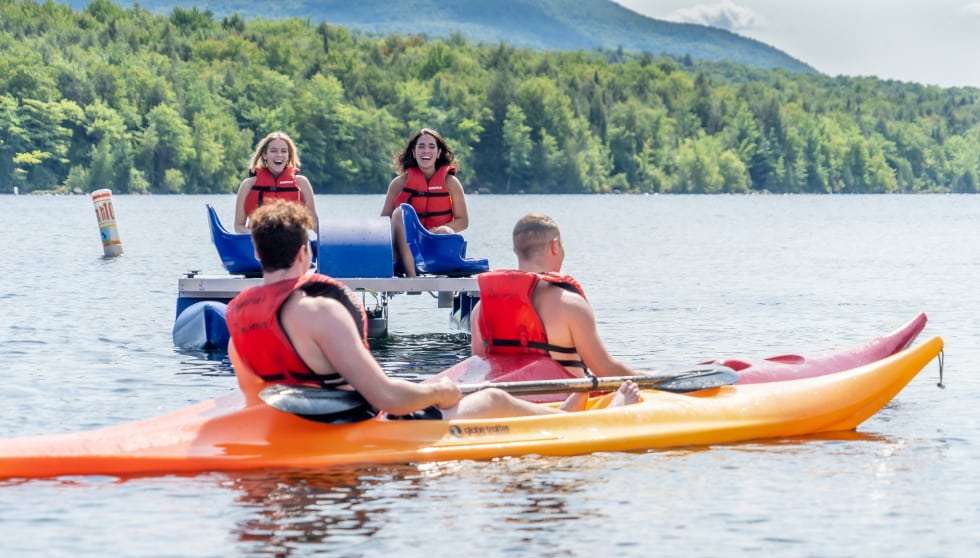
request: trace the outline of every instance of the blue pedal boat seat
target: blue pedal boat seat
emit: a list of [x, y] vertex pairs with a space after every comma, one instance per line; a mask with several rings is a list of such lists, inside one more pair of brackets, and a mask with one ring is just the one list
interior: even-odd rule
[[[207, 209], [212, 240], [220, 258], [223, 266], [229, 273], [257, 277], [262, 273], [261, 266], [255, 256], [254, 246], [249, 233], [231, 233], [222, 225], [216, 211], [212, 205], [208, 204]], [[317, 262], [318, 246], [317, 241], [311, 241], [313, 261]]]
[[402, 204], [401, 207], [407, 243], [414, 259], [417, 274], [444, 275], [457, 277], [468, 276], [484, 272], [489, 270], [489, 263], [487, 259], [466, 259], [466, 242], [461, 234], [434, 234], [425, 229], [421, 224], [414, 208], [408, 204]]
[[231, 274], [261, 275], [261, 266], [255, 256], [253, 244], [249, 233], [232, 233], [227, 231], [221, 223], [216, 211], [212, 205], [208, 204], [207, 209], [212, 240], [224, 267]]

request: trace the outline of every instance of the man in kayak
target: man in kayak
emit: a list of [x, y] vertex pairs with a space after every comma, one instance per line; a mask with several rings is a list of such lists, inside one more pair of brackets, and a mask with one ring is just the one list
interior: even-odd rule
[[[263, 268], [263, 285], [244, 290], [228, 305], [227, 318], [232, 343], [242, 361], [263, 381], [299, 385], [317, 385], [328, 389], [357, 391], [370, 407], [367, 417], [376, 410], [409, 418], [491, 418], [559, 413], [564, 411], [518, 399], [500, 390], [488, 389], [463, 397], [457, 386], [448, 379], [421, 384], [388, 377], [368, 350], [366, 319], [363, 309], [342, 283], [323, 275], [309, 273], [311, 253], [307, 230], [313, 226], [312, 216], [302, 205], [275, 201], [259, 208], [251, 217], [251, 233], [257, 256]], [[639, 392], [635, 384], [628, 382], [617, 393], [612, 404], [621, 405], [639, 402]]]
[[482, 356], [497, 354], [547, 354], [573, 375], [622, 376], [639, 374], [609, 355], [598, 334], [594, 314], [580, 284], [571, 277], [560, 273], [564, 257], [564, 249], [559, 228], [554, 219], [539, 213], [531, 213], [520, 219], [513, 229], [513, 249], [518, 259], [518, 270], [497, 270], [481, 274], [478, 278], [482, 301], [474, 308], [470, 317], [473, 355]]

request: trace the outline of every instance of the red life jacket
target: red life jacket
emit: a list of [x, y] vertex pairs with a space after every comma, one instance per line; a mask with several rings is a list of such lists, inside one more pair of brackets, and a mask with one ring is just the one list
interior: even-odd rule
[[313, 274], [296, 279], [289, 279], [266, 285], [249, 288], [239, 294], [229, 303], [226, 314], [230, 334], [239, 355], [255, 374], [267, 382], [301, 385], [315, 384], [324, 387], [334, 388], [345, 385], [346, 381], [338, 374], [322, 375], [314, 373], [302, 359], [290, 341], [280, 322], [280, 309], [291, 294], [297, 290], [303, 290], [308, 296], [323, 296], [333, 298], [342, 303], [352, 315], [360, 333], [363, 342], [367, 345], [367, 320], [365, 312], [342, 283], [323, 275]]
[[[563, 347], [550, 344], [542, 321], [533, 304], [533, 293], [539, 282], [544, 281], [578, 294], [585, 298], [584, 291], [579, 283], [571, 277], [552, 273], [542, 274], [513, 270], [498, 270], [478, 275], [480, 302], [479, 328], [488, 354], [535, 354], [555, 352], [572, 354], [576, 352], [575, 347]], [[555, 360], [563, 366], [586, 368], [580, 360]]]
[[278, 176], [274, 176], [265, 168], [259, 169], [255, 177], [255, 182], [247, 195], [244, 207], [246, 216], [250, 215], [265, 202], [275, 199], [282, 199], [298, 203], [306, 203], [303, 196], [295, 181], [296, 171], [295, 167], [287, 166]]
[[455, 174], [456, 170], [452, 165], [444, 165], [435, 171], [431, 178], [427, 181], [423, 172], [416, 167], [406, 168], [406, 180], [401, 192], [396, 199], [396, 206], [406, 202], [413, 206], [423, 226], [429, 230], [453, 221], [453, 208], [451, 196], [446, 187], [446, 178], [448, 174]]

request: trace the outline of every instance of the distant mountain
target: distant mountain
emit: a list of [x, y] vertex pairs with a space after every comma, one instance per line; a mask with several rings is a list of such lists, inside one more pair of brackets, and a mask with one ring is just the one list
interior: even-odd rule
[[[780, 68], [794, 72], [815, 72], [810, 66], [769, 45], [720, 29], [701, 25], [676, 23], [645, 17], [608, 0], [357, 0], [284, 0], [263, 4], [242, 0], [204, 1], [182, 0], [142, 0], [137, 3], [150, 11], [167, 13], [175, 7], [207, 9], [219, 17], [237, 13], [245, 17], [300, 17], [372, 33], [389, 34], [424, 34], [432, 36], [445, 36], [458, 33], [471, 40], [495, 43], [502, 42], [521, 47], [555, 50], [623, 49], [713, 61], [726, 61], [762, 68]], [[80, 8], [90, 4], [85, 0], [69, 0], [67, 4]], [[120, 0], [121, 5], [133, 5], [131, 0]]]

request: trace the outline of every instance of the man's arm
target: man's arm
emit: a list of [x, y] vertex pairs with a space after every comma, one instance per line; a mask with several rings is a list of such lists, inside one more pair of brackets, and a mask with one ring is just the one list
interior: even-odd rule
[[[434, 405], [444, 408], [455, 406], [461, 396], [457, 387], [450, 381], [419, 384], [388, 377], [362, 343], [353, 320], [346, 308], [336, 300], [320, 297], [305, 297], [286, 307], [282, 314], [283, 323], [295, 344], [302, 343], [304, 334], [314, 343], [320, 354], [329, 366], [338, 373], [376, 409], [394, 414], [405, 414]], [[315, 372], [321, 373], [314, 358], [305, 359]]]
[[641, 373], [631, 369], [612, 357], [607, 351], [599, 337], [591, 305], [582, 297], [568, 293], [563, 293], [562, 309], [577, 352], [589, 370], [598, 376], [618, 376], [637, 375]]

